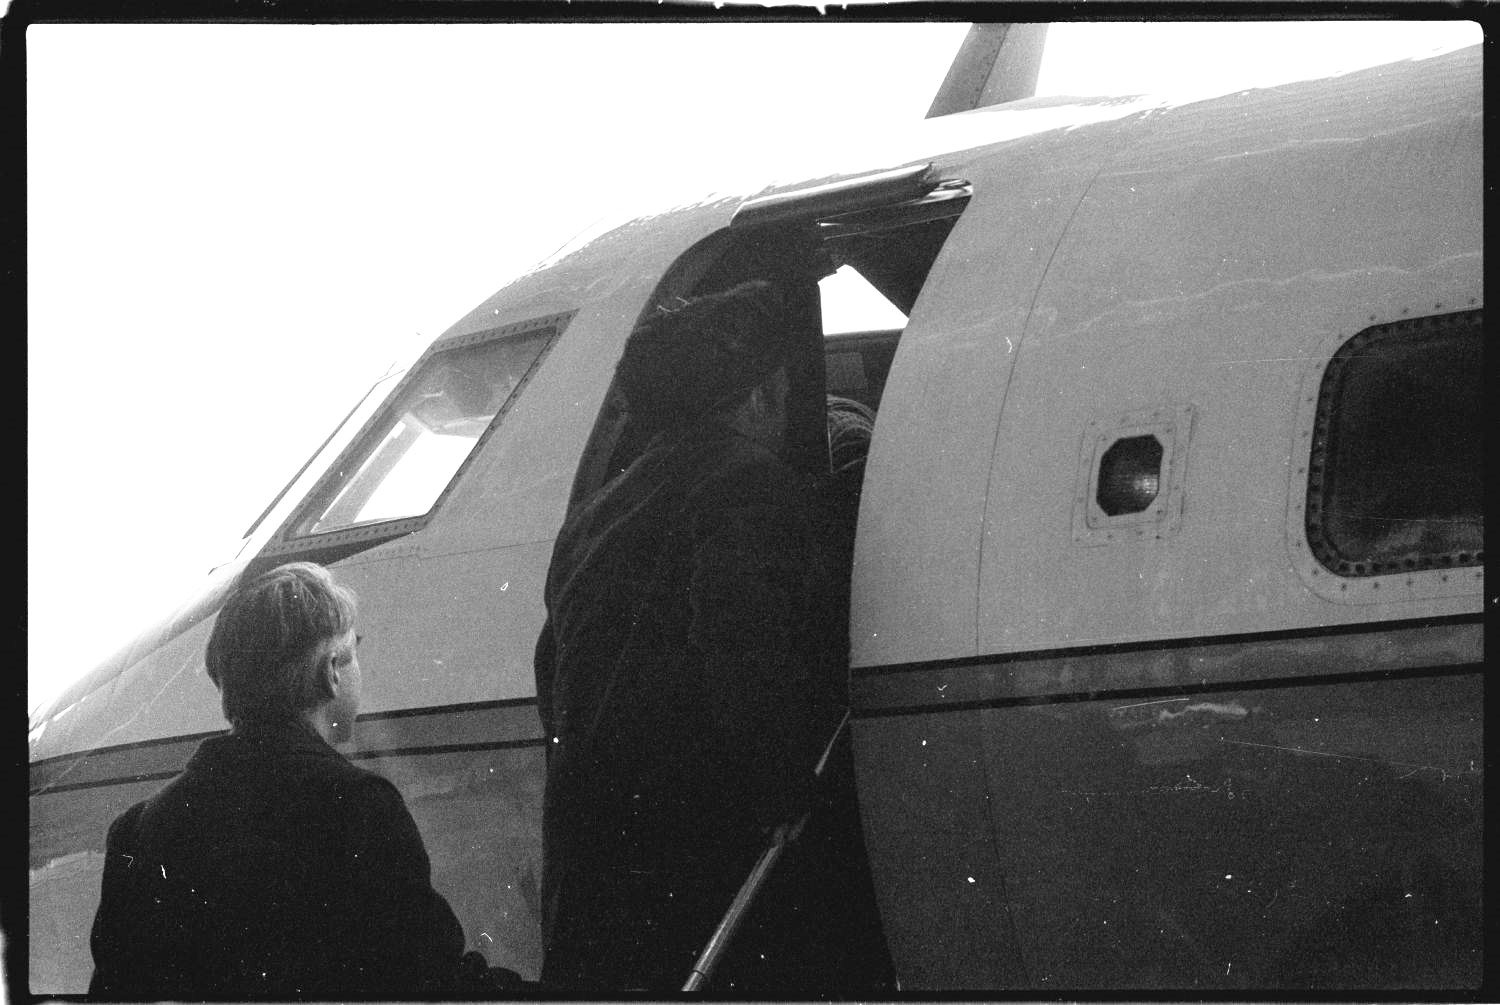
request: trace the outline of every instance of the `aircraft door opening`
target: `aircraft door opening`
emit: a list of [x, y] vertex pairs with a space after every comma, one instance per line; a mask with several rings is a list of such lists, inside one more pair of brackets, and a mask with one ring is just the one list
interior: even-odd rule
[[[835, 437], [837, 472], [831, 471], [830, 434], [836, 411], [852, 410], [873, 420], [881, 405], [907, 317], [913, 311], [947, 237], [970, 199], [967, 183], [935, 181], [928, 165], [747, 201], [727, 228], [698, 241], [668, 270], [641, 316], [687, 299], [729, 289], [752, 280], [768, 281], [781, 289], [790, 320], [807, 351], [789, 372], [788, 431], [794, 463], [809, 473], [824, 498], [828, 552], [834, 562], [832, 610], [849, 612], [850, 570], [865, 450]], [[577, 506], [627, 469], [656, 433], [631, 416], [623, 396], [612, 386], [583, 451], [569, 502]], [[829, 803], [803, 839], [839, 849], [836, 858], [867, 876], [863, 830], [855, 792], [853, 751], [846, 732], [831, 754], [825, 784]], [[857, 278], [867, 295], [884, 303], [880, 327], [829, 332], [822, 294], [828, 279], [840, 270]], [[866, 880], [847, 907], [850, 965], [868, 968], [889, 966], [875, 890]], [[847, 622], [833, 629], [847, 641]]]
[[[669, 270], [641, 316], [686, 299], [724, 290], [746, 281], [766, 279], [782, 289], [792, 322], [803, 331], [809, 351], [792, 375], [790, 428], [799, 465], [820, 478], [828, 474], [825, 408], [827, 395], [849, 398], [876, 411], [903, 330], [898, 325], [911, 311], [943, 243], [971, 194], [965, 182], [937, 182], [927, 164], [751, 200], [742, 206], [727, 228], [693, 245]], [[632, 427], [619, 396], [612, 389], [582, 456], [569, 504], [574, 505], [626, 468], [650, 437], [651, 431]], [[877, 304], [878, 328], [829, 332], [823, 291], [848, 285], [850, 280]], [[839, 273], [845, 282], [829, 283]]]

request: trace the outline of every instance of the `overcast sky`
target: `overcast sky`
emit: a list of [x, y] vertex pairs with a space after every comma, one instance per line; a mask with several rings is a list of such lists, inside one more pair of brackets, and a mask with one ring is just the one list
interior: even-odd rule
[[[960, 24], [336, 25], [33, 25], [27, 32], [28, 299], [28, 706], [34, 707], [186, 598], [209, 569], [232, 556], [245, 529], [370, 384], [394, 363], [405, 364], [468, 310], [596, 220], [688, 200], [792, 151], [922, 118], [968, 26]], [[1480, 42], [1475, 24], [1316, 23], [1312, 24], [1075, 24], [1052, 27], [1039, 94], [1215, 93], [1300, 79]]]

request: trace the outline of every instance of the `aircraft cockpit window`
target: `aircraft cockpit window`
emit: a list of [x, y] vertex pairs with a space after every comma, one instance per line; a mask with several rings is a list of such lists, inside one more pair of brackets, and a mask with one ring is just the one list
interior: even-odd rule
[[1479, 565], [1483, 562], [1482, 389], [1482, 309], [1376, 325], [1355, 335], [1334, 354], [1323, 374], [1309, 460], [1309, 483], [1305, 518], [1307, 538], [1315, 557], [1325, 568], [1341, 577], [1365, 577]]
[[352, 464], [352, 474], [341, 483], [331, 501], [302, 526], [302, 534], [318, 534], [364, 524], [426, 514], [549, 342], [550, 332], [455, 349], [432, 357], [388, 410], [388, 427], [375, 439], [373, 449]]
[[565, 319], [549, 318], [470, 336], [439, 346], [415, 367], [354, 445], [310, 493], [307, 502], [268, 552], [280, 553], [359, 543], [365, 546], [416, 529], [441, 500], [479, 444], [490, 434], [557, 336]]

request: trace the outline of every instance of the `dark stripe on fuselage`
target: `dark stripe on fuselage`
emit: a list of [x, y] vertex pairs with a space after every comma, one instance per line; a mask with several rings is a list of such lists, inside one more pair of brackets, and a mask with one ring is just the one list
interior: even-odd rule
[[534, 697], [486, 701], [462, 703], [439, 706], [399, 709], [362, 714], [357, 717], [357, 722], [367, 722], [441, 714], [536, 706], [538, 700]]
[[916, 670], [943, 669], [994, 665], [1012, 662], [1054, 658], [1192, 649], [1206, 646], [1272, 642], [1351, 635], [1368, 635], [1387, 632], [1483, 623], [1480, 613], [1405, 620], [1357, 623], [1275, 631], [1201, 636], [1131, 642], [1070, 646], [895, 664], [884, 664], [851, 668], [851, 675], [856, 678], [906, 673]]
[[[543, 746], [533, 698], [525, 698], [377, 712], [357, 717], [354, 744], [348, 755], [352, 760]], [[176, 776], [202, 740], [223, 733], [219, 731], [104, 747], [36, 762], [30, 766], [31, 796]]]
[[1047, 694], [1033, 696], [963, 701], [873, 709], [857, 709], [852, 716], [860, 720], [939, 713], [953, 713], [996, 708], [1019, 707], [1123, 699], [1153, 699], [1242, 692], [1258, 690], [1324, 686], [1342, 684], [1462, 676], [1483, 672], [1483, 663], [1473, 663], [1439, 667], [1427, 667], [1406, 671], [1377, 671], [1324, 675], [1299, 678], [1278, 677], [1207, 684], [1144, 688]]
[[[1476, 673], [1483, 658], [1482, 615], [1334, 626], [1326, 628], [1077, 647], [854, 669], [852, 683], [854, 716], [861, 719], [1109, 699], [1147, 699], [1256, 689]], [[533, 697], [374, 712], [358, 717], [354, 760], [542, 746]], [[207, 732], [103, 747], [31, 763], [31, 796], [176, 776]], [[1382, 644], [1380, 659], [1368, 651], [1374, 642]]]
[[30, 762], [29, 767], [33, 773], [40, 769], [75, 762], [81, 758], [120, 753], [135, 750], [167, 746], [182, 743], [197, 743], [212, 736], [219, 735], [226, 730], [212, 731], [166, 737], [90, 749], [51, 757]]
[[861, 719], [1117, 699], [1166, 699], [1201, 694], [1472, 674], [1480, 671], [1484, 660], [1482, 619], [1478, 616], [1362, 625], [1359, 630], [1337, 629], [1079, 648], [871, 668], [856, 672], [851, 684], [854, 716]]
[[[449, 705], [401, 709], [361, 714], [356, 719], [360, 723], [411, 717], [505, 708], [536, 706], [536, 697], [451, 704]], [[32, 771], [56, 764], [73, 762], [83, 757], [111, 754], [142, 748], [166, 746], [181, 743], [197, 743], [209, 737], [222, 734], [224, 729], [152, 739], [96, 748], [33, 761], [29, 766]]]
[[350, 760], [360, 760], [398, 757], [427, 756], [445, 754], [540, 747], [545, 746], [545, 738], [538, 737], [529, 739], [488, 743], [458, 744], [354, 752], [348, 755]]
[[110, 786], [169, 780], [178, 776], [181, 771], [171, 771], [116, 777], [99, 781], [54, 784], [43, 790], [31, 790], [30, 796], [58, 794], [68, 792]]
[[[484, 752], [507, 749], [536, 748], [546, 746], [544, 737], [523, 740], [468, 744], [455, 744], [382, 750], [358, 751], [347, 754], [349, 760], [354, 761], [385, 758], [427, 756], [472, 752]], [[35, 796], [56, 794], [73, 791], [119, 785], [156, 781], [167, 781], [181, 774], [181, 770], [175, 771], [112, 777], [94, 781], [54, 784], [43, 790], [33, 790], [30, 795]]]

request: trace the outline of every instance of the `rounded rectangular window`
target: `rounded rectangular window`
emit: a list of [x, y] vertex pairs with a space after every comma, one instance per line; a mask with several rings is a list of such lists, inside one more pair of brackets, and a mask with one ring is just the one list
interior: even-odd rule
[[1308, 544], [1320, 564], [1340, 577], [1367, 577], [1483, 563], [1483, 488], [1481, 419], [1482, 367], [1482, 309], [1373, 326], [1350, 338], [1332, 357], [1322, 376], [1308, 468], [1309, 479], [1305, 521]]
[[288, 536], [294, 538], [335, 534], [363, 527], [423, 517], [433, 509], [500, 414], [504, 412], [557, 334], [558, 326], [511, 333], [507, 330], [472, 336], [432, 352], [397, 389], [375, 422], [363, 432], [356, 447], [326, 476]]

